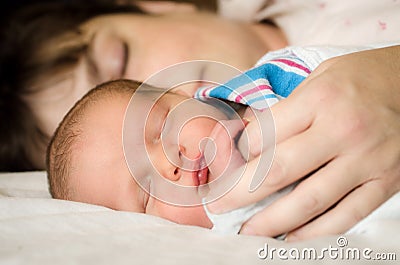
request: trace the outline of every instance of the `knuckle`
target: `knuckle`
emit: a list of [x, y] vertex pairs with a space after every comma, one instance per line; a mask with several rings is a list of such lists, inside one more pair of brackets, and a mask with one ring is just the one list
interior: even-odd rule
[[354, 208], [349, 214], [349, 221], [353, 224], [357, 223], [366, 217], [368, 215], [362, 209], [358, 208]]
[[[262, 144], [261, 146], [260, 142], [252, 141], [250, 141], [249, 148], [249, 152], [251, 157], [255, 157], [259, 155], [262, 151]], [[252, 139], [256, 139], [254, 138], [249, 138]]]
[[315, 85], [310, 97], [310, 99], [313, 103], [325, 108], [331, 106], [333, 103], [341, 98], [342, 91], [340, 87], [330, 78], [324, 77], [324, 81], [318, 78], [317, 77], [315, 81]]
[[319, 66], [314, 70], [312, 74], [320, 74], [331, 68], [332, 66], [336, 64], [338, 60], [337, 57], [333, 57], [326, 60], [319, 64]]
[[393, 183], [393, 180], [390, 179], [390, 175], [383, 173], [383, 175], [377, 179], [374, 180], [367, 183], [366, 185], [374, 185], [374, 196], [376, 199], [376, 201], [384, 202], [394, 194], [396, 186], [396, 183]]
[[335, 64], [340, 60], [339, 57], [333, 57], [331, 58], [330, 58], [322, 62], [321, 64], [324, 70], [325, 69], [326, 69], [330, 67]]
[[314, 191], [310, 191], [305, 197], [300, 200], [302, 205], [302, 209], [304, 209], [304, 212], [309, 215], [314, 215], [320, 213], [324, 209], [324, 205], [318, 193]]
[[343, 115], [341, 121], [336, 129], [336, 134], [337, 138], [343, 141], [350, 142], [354, 144], [361, 142], [367, 138], [370, 131], [367, 128], [368, 125], [364, 117], [357, 112], [349, 110], [347, 114]]
[[269, 188], [273, 187], [281, 187], [285, 181], [289, 179], [286, 169], [282, 160], [276, 157], [275, 157], [266, 178], [268, 179], [268, 185], [265, 185], [265, 188], [271, 189]]

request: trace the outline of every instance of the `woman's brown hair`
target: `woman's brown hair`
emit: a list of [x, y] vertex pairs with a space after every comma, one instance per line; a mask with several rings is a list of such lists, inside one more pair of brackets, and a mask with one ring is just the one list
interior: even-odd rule
[[80, 56], [87, 48], [85, 44], [66, 47], [54, 56], [46, 57], [38, 56], [38, 51], [42, 51], [50, 41], [69, 32], [79, 35], [79, 26], [84, 22], [99, 15], [117, 13], [144, 13], [134, 5], [118, 5], [111, 1], [44, 1], [26, 5], [2, 17], [0, 28], [0, 120], [1, 127], [0, 134], [0, 171], [24, 171], [42, 169], [36, 168], [31, 158], [29, 150], [34, 150], [43, 145], [47, 145], [50, 136], [44, 134], [40, 129], [30, 106], [23, 100], [27, 93], [31, 93], [32, 84], [40, 78], [62, 67], [67, 67], [76, 64]]

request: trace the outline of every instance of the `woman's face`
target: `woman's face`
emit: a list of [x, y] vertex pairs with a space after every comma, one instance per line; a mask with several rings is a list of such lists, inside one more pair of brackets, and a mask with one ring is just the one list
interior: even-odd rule
[[48, 78], [57, 80], [41, 87], [40, 92], [30, 96], [28, 101], [38, 118], [40, 126], [46, 134], [52, 135], [62, 118], [78, 99], [97, 84], [112, 79], [125, 78], [143, 81], [156, 72], [172, 64], [190, 60], [211, 60], [225, 63], [242, 70], [249, 68], [267, 51], [265, 45], [249, 25], [224, 20], [214, 15], [200, 12], [183, 12], [175, 13], [171, 12], [163, 15], [120, 14], [99, 16], [84, 23], [81, 27], [84, 37], [88, 44], [88, 48], [75, 67], [59, 76]]

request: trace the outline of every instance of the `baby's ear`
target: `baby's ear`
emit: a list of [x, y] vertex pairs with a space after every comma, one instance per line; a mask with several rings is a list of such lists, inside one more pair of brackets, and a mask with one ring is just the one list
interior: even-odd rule
[[181, 3], [170, 1], [135, 1], [135, 4], [144, 11], [151, 14], [156, 14], [177, 13], [194, 12], [198, 10], [198, 9], [194, 4], [190, 3]]

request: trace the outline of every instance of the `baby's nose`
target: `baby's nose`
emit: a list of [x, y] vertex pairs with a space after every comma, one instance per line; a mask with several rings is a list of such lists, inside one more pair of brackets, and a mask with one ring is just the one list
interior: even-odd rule
[[200, 151], [195, 155], [190, 157], [183, 153], [181, 154], [182, 168], [183, 170], [188, 171], [196, 171], [200, 169], [201, 169], [201, 161], [203, 157], [203, 153]]

